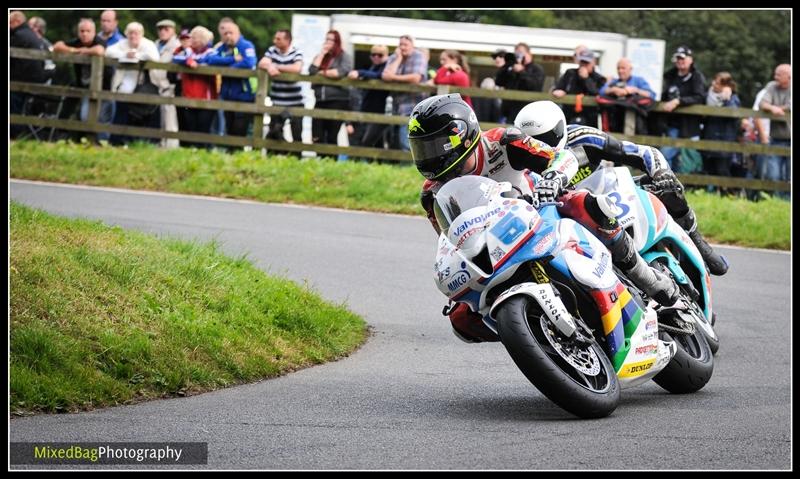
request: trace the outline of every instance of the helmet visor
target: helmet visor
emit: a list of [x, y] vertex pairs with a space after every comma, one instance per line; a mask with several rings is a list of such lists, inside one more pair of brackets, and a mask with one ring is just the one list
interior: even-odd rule
[[412, 155], [418, 168], [425, 178], [430, 179], [436, 178], [440, 173], [457, 159], [459, 155], [458, 149], [453, 147], [451, 141], [447, 138], [435, 135], [427, 138], [410, 138], [409, 142]]
[[537, 135], [533, 135], [533, 139], [534, 138], [548, 144], [554, 148], [558, 146], [561, 140], [564, 136], [565, 130], [565, 126], [562, 121], [558, 121], [556, 125], [550, 130], [546, 132]]
[[458, 164], [464, 160], [469, 152], [473, 150], [479, 139], [480, 131], [478, 131], [475, 138], [468, 138], [469, 131], [466, 122], [462, 120], [454, 120], [446, 127], [432, 134], [420, 137], [410, 137], [409, 142], [411, 151], [417, 167], [425, 178], [446, 181], [462, 174], [461, 168]]

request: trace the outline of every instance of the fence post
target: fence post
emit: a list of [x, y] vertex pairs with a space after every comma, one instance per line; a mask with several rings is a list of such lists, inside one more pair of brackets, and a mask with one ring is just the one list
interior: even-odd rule
[[93, 55], [91, 58], [91, 72], [89, 92], [89, 107], [87, 121], [88, 126], [95, 126], [98, 120], [98, 116], [100, 109], [100, 101], [101, 101], [97, 95], [102, 89], [104, 56]]
[[[257, 72], [258, 86], [255, 99], [256, 106], [264, 107], [268, 89], [269, 77], [266, 70], [257, 67]], [[255, 115], [253, 127], [253, 149], [258, 148], [260, 143], [264, 136], [264, 113], [256, 113]], [[264, 149], [261, 150], [262, 155], [266, 155]]]
[[437, 95], [445, 95], [450, 93], [450, 89], [449, 85], [438, 85], [437, 88]]
[[624, 134], [631, 136], [635, 135], [636, 123], [636, 112], [632, 109], [626, 109], [624, 119]]

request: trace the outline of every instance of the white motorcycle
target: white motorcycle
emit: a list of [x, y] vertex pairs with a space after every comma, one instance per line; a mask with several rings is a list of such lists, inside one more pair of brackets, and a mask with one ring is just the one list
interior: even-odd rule
[[[681, 316], [679, 325], [669, 312], [670, 325], [663, 327], [656, 310], [657, 303], [650, 301], [611, 264], [611, 255], [601, 242], [575, 220], [560, 217], [554, 203], [541, 205], [538, 210], [516, 194], [509, 183], [498, 183], [485, 177], [465, 176], [447, 182], [436, 194], [434, 212], [442, 232], [439, 238], [435, 267], [437, 287], [451, 300], [468, 304], [471, 310], [482, 314], [484, 323], [498, 335], [518, 367], [543, 394], [564, 409], [581, 417], [594, 418], [610, 415], [618, 405], [621, 388], [632, 387], [654, 378], [664, 388], [673, 392], [698, 391], [707, 383], [713, 370], [713, 356], [703, 334], [693, 327], [697, 320], [689, 316]], [[600, 311], [596, 302], [579, 280], [581, 275], [591, 275], [602, 287], [590, 293], [603, 296], [607, 302], [606, 311]], [[693, 338], [684, 342], [673, 340], [678, 333]], [[682, 371], [667, 367], [679, 361]]]

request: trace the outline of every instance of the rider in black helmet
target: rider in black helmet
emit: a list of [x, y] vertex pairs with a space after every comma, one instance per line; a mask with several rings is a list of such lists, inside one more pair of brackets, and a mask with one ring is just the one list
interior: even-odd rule
[[481, 135], [480, 126], [473, 110], [456, 94], [452, 95], [435, 96], [418, 104], [412, 113], [409, 123], [409, 141], [413, 158], [418, 169], [426, 179], [444, 182], [463, 174], [462, 170], [466, 160], [477, 148]]
[[[578, 160], [568, 149], [558, 151], [544, 142], [526, 135], [516, 128], [494, 128], [482, 133], [474, 111], [456, 94], [433, 96], [419, 103], [412, 112], [409, 121], [409, 141], [415, 164], [426, 180], [421, 193], [421, 201], [435, 230], [439, 233], [439, 227], [434, 214], [433, 197], [440, 186], [451, 179], [468, 174], [486, 176], [496, 181], [507, 181], [522, 191], [530, 191], [541, 201], [554, 201], [568, 184], [564, 171], [577, 168]], [[632, 245], [632, 240], [616, 223], [613, 207], [601, 198], [584, 191], [579, 194], [562, 196], [564, 207], [559, 209], [597, 235], [611, 250], [614, 261], [642, 290], [662, 305], [674, 304], [678, 296], [678, 288], [670, 278], [649, 267]], [[479, 315], [459, 307], [450, 315], [453, 325], [460, 337], [475, 340], [496, 340], [496, 335], [484, 327]], [[520, 173], [527, 169], [538, 174], [548, 169], [550, 176], [545, 176], [534, 185], [530, 176]], [[555, 162], [563, 171], [549, 169]]]

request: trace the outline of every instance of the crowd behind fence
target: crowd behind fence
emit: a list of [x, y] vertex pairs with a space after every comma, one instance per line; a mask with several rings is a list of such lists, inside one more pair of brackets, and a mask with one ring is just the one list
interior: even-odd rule
[[[168, 138], [190, 143], [302, 153], [308, 151], [330, 156], [345, 155], [382, 161], [408, 162], [412, 160], [410, 152], [389, 149], [294, 142], [266, 138], [265, 117], [278, 118], [282, 115], [390, 125], [406, 125], [408, 120], [407, 116], [341, 110], [270, 106], [265, 105], [270, 81], [309, 82], [313, 84], [399, 92], [417, 92], [429, 94], [458, 93], [472, 97], [522, 101], [551, 100], [561, 104], [575, 105], [576, 95], [553, 98], [550, 93], [437, 85], [393, 83], [376, 80], [331, 79], [316, 75], [285, 73], [272, 77], [263, 69], [239, 69], [224, 67], [201, 66], [192, 69], [180, 65], [151, 61], [131, 64], [104, 57], [11, 48], [10, 57], [91, 65], [91, 81], [88, 89], [66, 86], [11, 81], [9, 91], [27, 94], [34, 98], [47, 98], [61, 106], [66, 99], [88, 98], [89, 112], [85, 122], [66, 117], [58, 108], [48, 111], [33, 111], [10, 115], [10, 123], [50, 133], [36, 138], [52, 139], [54, 131], [62, 130], [94, 134], [101, 133], [160, 139]], [[116, 93], [103, 89], [104, 66], [124, 70], [138, 70], [161, 71], [257, 80], [255, 100], [251, 103], [217, 100], [204, 100], [137, 93]], [[98, 118], [103, 101], [115, 101], [144, 105], [168, 105], [205, 110], [219, 110], [253, 115], [252, 135], [240, 136], [181, 131], [168, 131], [158, 128], [101, 123]], [[791, 155], [791, 148], [785, 147], [727, 141], [698, 140], [632, 134], [633, 121], [626, 121], [625, 131], [614, 136], [624, 140], [662, 147], [690, 148], [703, 151], [736, 152], [745, 155]], [[790, 191], [790, 182], [701, 175], [678, 175], [682, 182], [688, 185], [713, 185], [723, 188], [745, 188], [751, 190]], [[734, 118], [767, 118], [773, 121], [791, 121], [790, 113], [783, 117], [745, 108], [724, 108], [701, 105], [680, 108], [679, 114]], [[579, 100], [586, 106], [598, 105], [594, 97], [583, 97]], [[657, 103], [651, 111], [664, 113], [663, 103]], [[481, 122], [482, 129], [506, 125]]]

